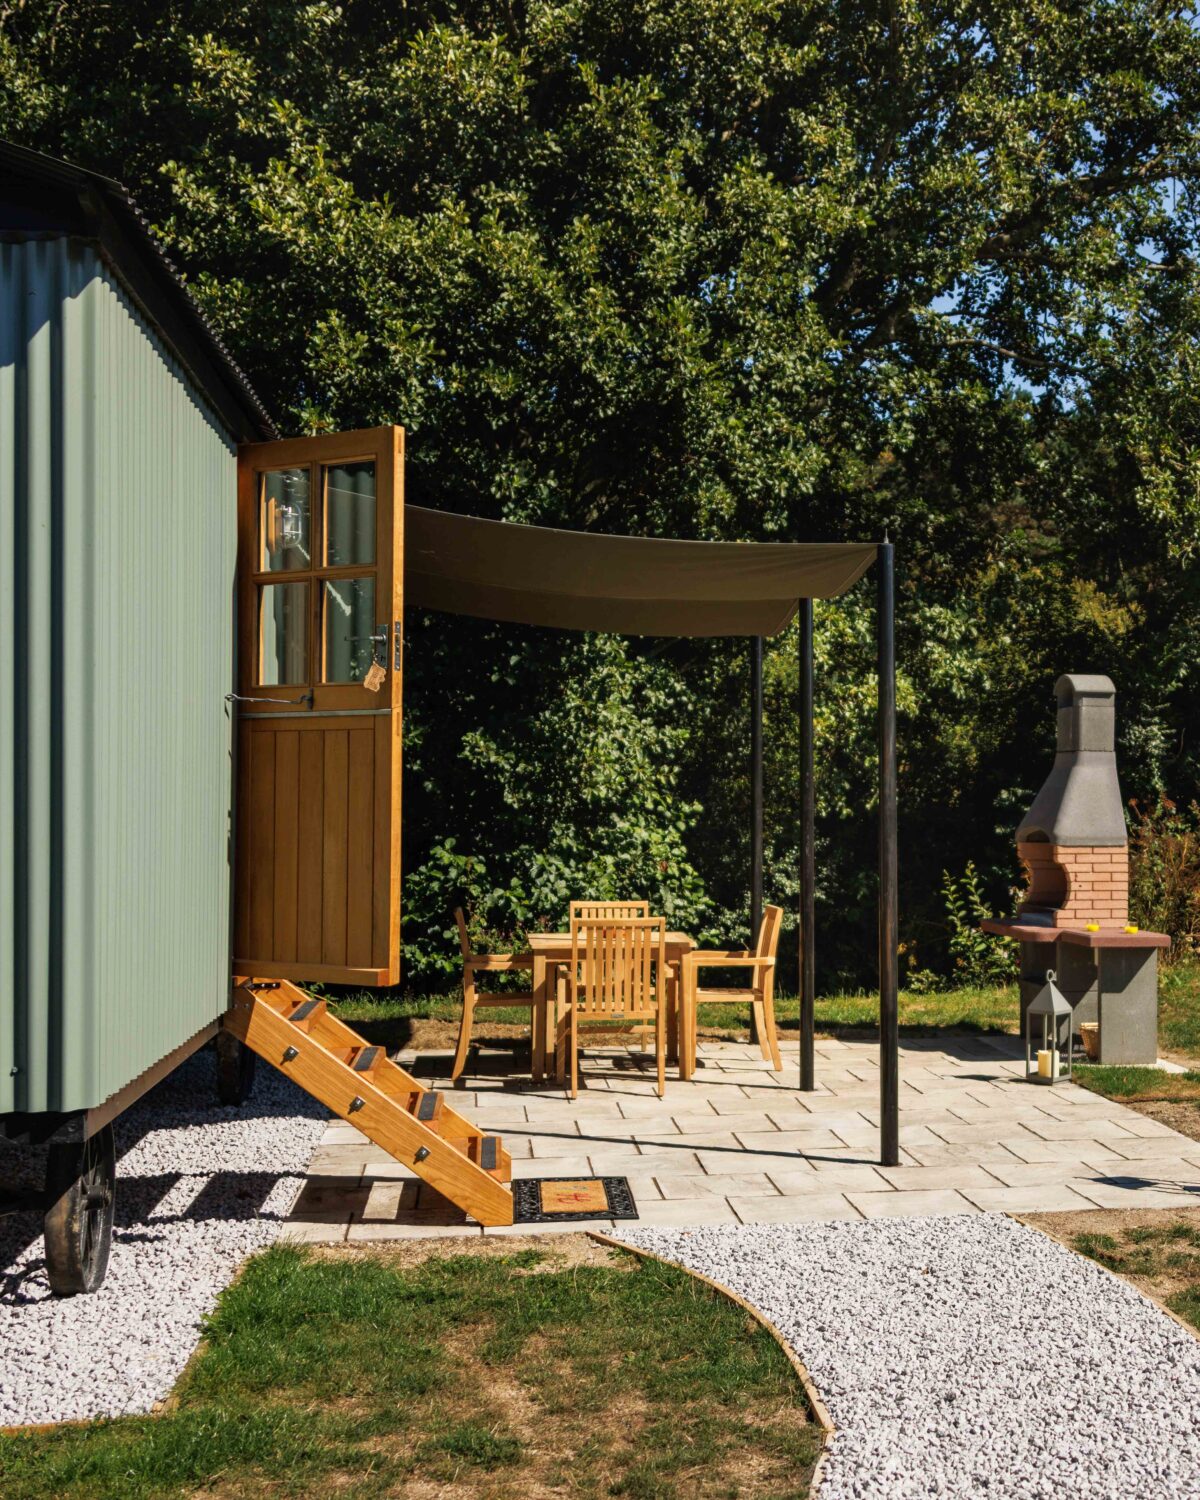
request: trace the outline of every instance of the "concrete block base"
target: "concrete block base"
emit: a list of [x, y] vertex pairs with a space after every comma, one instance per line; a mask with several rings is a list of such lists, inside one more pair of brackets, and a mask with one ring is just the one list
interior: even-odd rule
[[1052, 943], [1021, 942], [1021, 1028], [1024, 1036], [1027, 1007], [1045, 981], [1046, 969], [1055, 969], [1057, 986], [1073, 1007], [1072, 1029], [1077, 1036], [1083, 1022], [1099, 1022], [1100, 1063], [1108, 1065], [1153, 1065], [1157, 1059], [1157, 947], [1088, 949], [1060, 941]]

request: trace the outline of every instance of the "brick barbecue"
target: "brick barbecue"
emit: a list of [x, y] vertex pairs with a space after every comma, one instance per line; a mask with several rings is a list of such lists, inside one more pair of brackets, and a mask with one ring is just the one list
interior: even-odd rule
[[1055, 969], [1059, 987], [1072, 1005], [1074, 1031], [1084, 1022], [1099, 1021], [1100, 1060], [1105, 1063], [1151, 1063], [1157, 1058], [1157, 951], [1171, 942], [1165, 934], [1138, 931], [1129, 921], [1128, 841], [1115, 755], [1115, 688], [1109, 677], [1068, 673], [1056, 682], [1057, 741], [1054, 765], [1017, 830], [1017, 846], [1029, 883], [1013, 921], [985, 921], [982, 930], [1019, 941], [1021, 957], [1022, 1027], [1028, 1002], [1042, 985], [1047, 968]]

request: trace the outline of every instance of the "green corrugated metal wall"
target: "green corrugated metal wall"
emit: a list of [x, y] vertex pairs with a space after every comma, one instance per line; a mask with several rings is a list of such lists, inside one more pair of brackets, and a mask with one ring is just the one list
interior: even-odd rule
[[97, 1104], [196, 1033], [225, 1009], [229, 958], [230, 718], [236, 493], [235, 448], [190, 382], [90, 246], [62, 238], [0, 244], [0, 1111], [74, 1109]]

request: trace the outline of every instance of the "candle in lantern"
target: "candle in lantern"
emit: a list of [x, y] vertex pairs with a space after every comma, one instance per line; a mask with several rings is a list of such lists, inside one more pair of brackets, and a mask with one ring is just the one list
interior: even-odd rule
[[1057, 1049], [1039, 1049], [1037, 1055], [1038, 1073], [1039, 1077], [1048, 1078], [1058, 1078], [1060, 1070], [1060, 1059]]

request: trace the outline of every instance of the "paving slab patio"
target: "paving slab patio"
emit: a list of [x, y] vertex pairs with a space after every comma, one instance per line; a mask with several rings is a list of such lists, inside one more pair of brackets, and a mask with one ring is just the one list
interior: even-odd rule
[[[693, 1081], [668, 1077], [665, 1098], [657, 1098], [651, 1076], [654, 1055], [632, 1048], [588, 1050], [580, 1098], [572, 1102], [561, 1088], [515, 1077], [512, 1052], [484, 1048], [473, 1055], [465, 1089], [451, 1091], [455, 1107], [505, 1142], [516, 1177], [627, 1176], [643, 1222], [661, 1225], [798, 1222], [807, 1220], [1200, 1204], [1200, 1143], [1068, 1082], [1049, 1088], [1027, 1084], [1017, 1038], [943, 1037], [905, 1041], [901, 1047], [900, 1166], [880, 1167], [877, 1043], [829, 1039], [817, 1042], [817, 1091], [798, 1091], [798, 1043], [784, 1041], [782, 1074], [767, 1069], [756, 1048], [737, 1043], [705, 1042]], [[481, 1229], [347, 1123], [336, 1119], [327, 1126], [284, 1234], [300, 1242], [359, 1241], [500, 1233]], [[433, 1086], [448, 1088], [451, 1053], [400, 1053], [401, 1064]], [[600, 1218], [589, 1225], [520, 1225], [522, 1234], [612, 1225]]]

